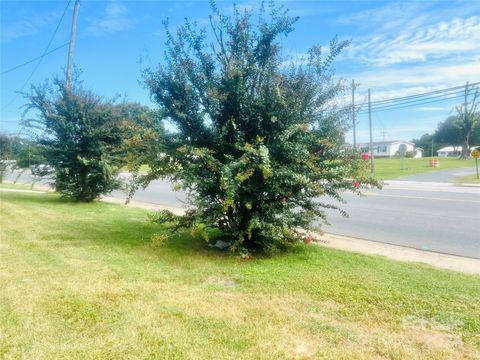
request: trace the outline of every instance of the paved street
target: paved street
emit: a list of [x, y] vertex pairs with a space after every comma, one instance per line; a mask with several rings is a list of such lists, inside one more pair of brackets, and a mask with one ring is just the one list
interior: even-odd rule
[[480, 258], [480, 187], [474, 188], [454, 186], [433, 186], [428, 183], [422, 188], [398, 182], [382, 189], [384, 190], [366, 191], [367, 198], [359, 198], [350, 194], [344, 195], [347, 202], [345, 208], [351, 217], [346, 219], [334, 212], [329, 212], [331, 225], [325, 227], [325, 231], [338, 234], [421, 249], [458, 255]]
[[[341, 205], [349, 214], [350, 218], [343, 218], [338, 212], [328, 211], [331, 225], [325, 225], [324, 230], [330, 233], [433, 251], [471, 257], [480, 258], [480, 187], [470, 187], [438, 182], [392, 181], [382, 190], [366, 190], [366, 198], [346, 193], [344, 197], [348, 204]], [[134, 200], [181, 208], [185, 199], [180, 193], [174, 193], [168, 183], [154, 180], [146, 190], [140, 190], [134, 195]], [[126, 196], [118, 190], [111, 195], [120, 199]], [[28, 182], [30, 176], [24, 175], [20, 178], [20, 182]], [[7, 178], [12, 179], [11, 175]]]

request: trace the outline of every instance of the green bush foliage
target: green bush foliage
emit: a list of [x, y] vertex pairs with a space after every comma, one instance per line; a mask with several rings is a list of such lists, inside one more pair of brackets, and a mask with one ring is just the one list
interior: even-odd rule
[[137, 186], [148, 184], [150, 180], [161, 177], [170, 179], [187, 192], [193, 206], [186, 223], [205, 232], [210, 228], [220, 229], [230, 242], [230, 249], [239, 252], [259, 250], [270, 253], [288, 248], [290, 244], [303, 238], [300, 229], [312, 229], [319, 219], [326, 221], [324, 209], [334, 207], [321, 199], [327, 196], [342, 201], [341, 193], [346, 190], [358, 192], [361, 187], [376, 183], [368, 175], [368, 164], [354, 152], [342, 147], [348, 111], [337, 102], [346, 89], [344, 83], [333, 78], [332, 62], [348, 44], [333, 38], [327, 51], [317, 46], [312, 48], [302, 63], [285, 62], [281, 55], [280, 37], [288, 35], [297, 19], [289, 16], [287, 11], [272, 5], [262, 9], [257, 22], [251, 12], [235, 9], [233, 17], [223, 16], [212, 2], [211, 31], [209, 35], [214, 44], [209, 44], [206, 31], [187, 21], [173, 35], [165, 25], [167, 37], [165, 60], [157, 69], [145, 73], [146, 84], [165, 118], [178, 129], [163, 137], [161, 145], [157, 144], [148, 164], [151, 169], [149, 174], [138, 179]]
[[47, 83], [42, 86], [33, 86], [31, 92], [27, 97], [29, 101], [27, 107], [26, 114], [34, 113], [32, 118], [24, 119], [24, 123], [31, 129], [41, 147], [41, 153], [45, 159], [44, 163], [35, 167], [34, 172], [42, 176], [51, 176], [56, 190], [65, 196], [80, 201], [91, 201], [119, 187], [119, 181], [115, 178], [124, 161], [123, 156], [119, 150], [122, 139], [121, 123], [123, 118], [121, 114], [113, 103], [102, 99], [90, 91], [84, 90], [80, 83], [75, 82], [70, 90], [64, 81], [56, 78], [52, 84]]

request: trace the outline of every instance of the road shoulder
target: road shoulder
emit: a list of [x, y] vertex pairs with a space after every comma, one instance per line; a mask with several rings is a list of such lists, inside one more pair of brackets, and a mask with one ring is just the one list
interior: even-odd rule
[[407, 262], [414, 262], [427, 264], [439, 268], [474, 274], [480, 274], [480, 259], [470, 258], [433, 252], [390, 244], [386, 244], [372, 241], [337, 235], [326, 233], [318, 236], [320, 245], [325, 247], [352, 252], [370, 255], [375, 255], [384, 256], [391, 259]]

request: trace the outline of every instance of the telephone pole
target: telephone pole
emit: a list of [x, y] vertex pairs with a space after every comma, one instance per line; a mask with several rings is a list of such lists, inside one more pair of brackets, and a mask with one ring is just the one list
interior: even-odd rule
[[370, 147], [370, 151], [371, 167], [371, 171], [373, 175], [375, 173], [374, 156], [373, 142], [372, 127], [371, 104], [371, 91], [369, 87], [368, 92], [368, 105], [369, 123], [369, 127]]
[[[468, 123], [468, 111], [467, 106], [468, 108], [468, 90], [469, 82], [467, 81], [465, 86], [464, 105], [464, 126], [466, 127]], [[465, 159], [469, 157], [468, 140], [467, 142], [463, 144], [462, 149], [461, 159]]]
[[352, 81], [352, 115], [353, 133], [353, 146], [355, 150], [356, 148], [356, 128], [355, 109], [355, 84], [353, 79]]
[[75, 0], [74, 10], [73, 14], [69, 46], [68, 59], [66, 75], [66, 88], [70, 91], [71, 87], [74, 59], [74, 50], [77, 21], [78, 11], [80, 3], [80, 0]]

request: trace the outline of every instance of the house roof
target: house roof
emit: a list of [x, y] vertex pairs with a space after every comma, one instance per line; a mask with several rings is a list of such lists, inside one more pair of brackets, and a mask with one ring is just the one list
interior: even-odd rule
[[[439, 152], [446, 152], [461, 151], [462, 147], [460, 146], [446, 146], [448, 147], [444, 147], [436, 151]], [[470, 146], [469, 149], [473, 149], [477, 147], [478, 146]]]
[[[391, 145], [395, 143], [403, 143], [407, 144], [414, 145], [414, 143], [408, 141], [400, 140], [391, 140], [393, 141], [388, 141], [372, 142], [372, 145], [376, 146], [385, 145]], [[370, 146], [369, 145], [368, 141], [367, 143], [357, 143], [357, 147], [368, 146]]]

